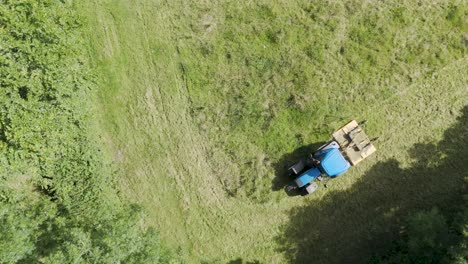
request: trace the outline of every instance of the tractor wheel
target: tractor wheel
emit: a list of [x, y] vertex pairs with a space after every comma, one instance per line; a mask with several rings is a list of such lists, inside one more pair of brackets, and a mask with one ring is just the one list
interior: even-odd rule
[[291, 184], [287, 186], [286, 186], [285, 190], [286, 192], [290, 192], [295, 189], [298, 188], [292, 184]]

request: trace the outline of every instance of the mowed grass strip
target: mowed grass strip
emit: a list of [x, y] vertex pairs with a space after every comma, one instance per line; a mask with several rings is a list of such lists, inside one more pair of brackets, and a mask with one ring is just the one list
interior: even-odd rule
[[[236, 2], [138, 1], [101, 1], [81, 3], [81, 13], [89, 18], [90, 55], [98, 71], [100, 89], [95, 98], [97, 126], [109, 156], [114, 159], [121, 176], [122, 195], [128, 200], [141, 202], [146, 209], [148, 222], [158, 228], [164, 241], [184, 260], [190, 262], [225, 262], [236, 259], [277, 263], [286, 261], [288, 257], [278, 247], [276, 238], [282, 235], [291, 208], [317, 203], [329, 192], [339, 192], [350, 189], [375, 162], [396, 158], [404, 164], [409, 164], [408, 151], [413, 144], [440, 141], [444, 131], [454, 122], [459, 111], [467, 103], [466, 57], [467, 53], [466, 6], [457, 2], [415, 5], [405, 1], [392, 3], [348, 1], [338, 3], [322, 1]], [[352, 118], [369, 120], [368, 132], [372, 136], [382, 135], [377, 154], [336, 181], [327, 189], [321, 188], [314, 196], [303, 198], [289, 198], [281, 191], [272, 191], [272, 183], [288, 163], [284, 156], [303, 146], [327, 140], [332, 132]], [[349, 215], [348, 222], [357, 224], [362, 219]]]

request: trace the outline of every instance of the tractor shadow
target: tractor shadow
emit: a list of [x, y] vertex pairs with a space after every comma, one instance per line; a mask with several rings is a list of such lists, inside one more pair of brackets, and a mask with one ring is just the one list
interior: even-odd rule
[[[391, 251], [396, 242], [405, 236], [405, 222], [408, 216], [422, 210], [429, 210], [436, 206], [449, 222], [453, 220], [455, 215], [463, 204], [463, 195], [467, 193], [464, 177], [468, 168], [468, 109], [466, 105], [455, 124], [445, 132], [442, 140], [436, 144], [415, 144], [410, 151], [412, 162], [410, 166], [401, 169], [399, 162], [393, 159], [377, 163], [356, 183], [350, 189], [342, 191], [329, 191], [320, 202], [292, 209], [290, 213], [290, 220], [277, 238], [278, 250], [288, 257], [290, 263], [367, 263], [374, 256], [381, 256]], [[291, 156], [287, 156], [282, 162], [287, 163], [296, 153], [295, 151]], [[277, 173], [283, 172], [283, 164], [278, 166]]]
[[[273, 164], [273, 166], [275, 173], [275, 178], [272, 180], [271, 185], [272, 190], [275, 191], [284, 190], [285, 186], [292, 182], [294, 180], [294, 176], [288, 174], [288, 168], [300, 160], [305, 158], [316, 150], [327, 142], [319, 142], [311, 144], [298, 148], [290, 153], [283, 155], [278, 161]], [[296, 196], [301, 194], [297, 189], [290, 192], [285, 192], [290, 196]]]

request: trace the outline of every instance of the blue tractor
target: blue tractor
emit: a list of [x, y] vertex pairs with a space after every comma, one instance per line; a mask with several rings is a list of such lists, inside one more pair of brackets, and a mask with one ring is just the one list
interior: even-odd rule
[[369, 140], [362, 128], [366, 121], [359, 124], [354, 120], [333, 133], [333, 140], [325, 144], [318, 149], [307, 158], [298, 162], [289, 168], [289, 173], [296, 177], [294, 181], [286, 187], [286, 191], [290, 192], [294, 190], [299, 190], [303, 196], [314, 192], [319, 187], [316, 180], [325, 182], [346, 172], [350, 167], [355, 165], [377, 150], [372, 143], [375, 139]]

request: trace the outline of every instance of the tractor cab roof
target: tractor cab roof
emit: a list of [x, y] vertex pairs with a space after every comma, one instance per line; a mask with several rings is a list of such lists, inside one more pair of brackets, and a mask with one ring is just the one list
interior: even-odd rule
[[331, 148], [329, 149], [323, 150], [324, 154], [321, 159], [320, 164], [321, 169], [328, 175], [331, 177], [339, 176], [338, 175], [343, 173], [349, 169], [350, 165], [346, 160], [338, 148]]

